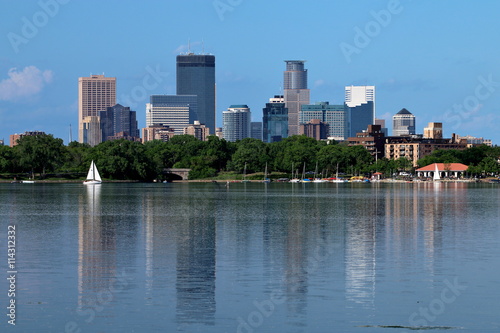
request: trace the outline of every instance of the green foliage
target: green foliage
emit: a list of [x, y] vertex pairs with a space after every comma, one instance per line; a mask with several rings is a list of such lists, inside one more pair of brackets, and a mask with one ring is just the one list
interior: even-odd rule
[[84, 144], [74, 141], [68, 144], [65, 148], [64, 160], [65, 161], [61, 169], [66, 172], [70, 172], [83, 173], [87, 172], [88, 168], [87, 161], [88, 163], [88, 155], [90, 152], [91, 148], [88, 144]]
[[232, 156], [229, 169], [241, 173], [244, 171], [245, 163], [247, 166], [247, 173], [259, 172], [264, 170], [266, 163], [270, 160], [267, 153], [267, 148], [265, 143], [260, 140], [251, 138], [247, 138], [242, 140], [237, 143], [237, 148], [235, 152]]
[[[201, 141], [190, 135], [176, 135], [168, 142], [154, 140], [144, 144], [123, 140], [107, 141], [94, 147], [72, 141], [66, 148], [60, 139], [55, 139], [50, 135], [24, 136], [14, 148], [0, 146], [0, 172], [34, 172], [38, 173], [61, 172], [79, 174], [86, 173], [91, 160], [95, 161], [103, 177], [112, 179], [151, 180], [164, 177], [164, 168], [191, 168], [189, 179], [195, 179], [216, 177], [221, 173], [233, 172], [240, 175], [247, 164], [247, 174], [256, 173], [256, 177], [260, 179], [267, 163], [269, 173], [273, 172], [282, 176], [292, 171], [302, 173], [305, 164], [307, 171], [323, 171], [328, 170], [328, 177], [336, 173], [361, 174], [378, 171], [388, 175], [398, 171], [410, 171], [414, 169], [409, 159], [388, 160], [383, 158], [375, 162], [367, 150], [361, 146], [350, 146], [335, 143], [329, 144], [304, 136], [294, 136], [275, 143], [265, 143], [259, 140], [249, 138], [233, 143], [211, 135], [207, 141]], [[469, 173], [480, 175], [500, 173], [500, 166], [498, 162], [500, 155], [500, 147], [481, 146], [463, 150], [438, 150], [418, 161], [420, 167], [433, 163], [450, 163], [457, 162], [469, 165]]]
[[279, 142], [268, 144], [270, 145], [269, 152], [270, 159], [274, 159], [270, 165], [270, 169], [283, 172], [290, 172], [292, 168], [301, 170], [306, 163], [306, 168], [310, 168], [314, 169], [317, 162], [317, 153], [326, 143], [322, 141], [318, 141], [313, 138], [307, 137], [303, 135], [294, 135]]
[[9, 172], [13, 172], [14, 166], [15, 165], [14, 152], [13, 148], [12, 148], [8, 146], [0, 145], [0, 172], [9, 173]]
[[122, 140], [107, 141], [95, 146], [92, 151], [88, 156], [87, 164], [94, 160], [100, 171], [103, 177], [114, 179], [118, 179], [143, 180], [152, 179], [154, 174], [154, 170], [147, 159], [146, 152], [146, 147], [141, 143], [120, 139]]
[[40, 173], [43, 174], [54, 171], [63, 164], [66, 151], [62, 139], [55, 138], [51, 135], [38, 135], [34, 136], [24, 136], [18, 140], [18, 144], [13, 148], [21, 169], [26, 172]]

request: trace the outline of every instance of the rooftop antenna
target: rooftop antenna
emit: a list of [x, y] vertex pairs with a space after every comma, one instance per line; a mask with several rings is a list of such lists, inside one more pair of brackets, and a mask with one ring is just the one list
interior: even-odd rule
[[190, 47], [190, 39], [188, 39], [188, 54], [192, 53], [191, 52]]
[[202, 54], [205, 54], [204, 44], [204, 40], [202, 38]]
[[71, 143], [73, 141], [72, 138], [72, 131], [71, 124], [69, 124], [69, 142]]

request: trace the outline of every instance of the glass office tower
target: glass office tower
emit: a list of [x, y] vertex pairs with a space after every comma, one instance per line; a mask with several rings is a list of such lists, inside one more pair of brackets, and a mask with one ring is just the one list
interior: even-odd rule
[[189, 54], [177, 56], [176, 67], [177, 71], [176, 75], [177, 95], [197, 95], [197, 115], [190, 115], [190, 122], [193, 123], [196, 119], [209, 128], [211, 134], [215, 133], [216, 110], [215, 85], [215, 56], [211, 55], [200, 55], [189, 53]]
[[282, 95], [275, 95], [274, 98], [270, 98], [269, 103], [266, 103], [266, 107], [263, 110], [263, 141], [268, 143], [281, 141], [283, 139], [288, 137], [288, 109], [285, 107], [284, 98]]
[[301, 124], [305, 124], [314, 119], [317, 119], [324, 123], [329, 125], [328, 130], [327, 137], [333, 137], [335, 140], [340, 141], [347, 139], [349, 130], [348, 125], [348, 119], [347, 115], [348, 111], [346, 105], [330, 105], [329, 102], [320, 102], [313, 105], [301, 105], [300, 122]]

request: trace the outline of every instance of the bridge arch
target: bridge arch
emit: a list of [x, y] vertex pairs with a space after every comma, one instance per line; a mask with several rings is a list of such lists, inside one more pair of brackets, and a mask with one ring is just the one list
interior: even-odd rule
[[189, 172], [192, 170], [188, 168], [166, 168], [165, 170], [164, 168], [164, 173], [167, 177], [169, 175], [173, 176], [175, 175], [181, 177], [182, 180], [188, 180], [189, 174]]

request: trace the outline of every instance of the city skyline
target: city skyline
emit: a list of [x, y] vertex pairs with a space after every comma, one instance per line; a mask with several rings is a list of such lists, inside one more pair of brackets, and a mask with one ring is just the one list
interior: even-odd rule
[[[399, 1], [358, 1], [354, 3], [332, 3], [321, 1], [305, 4], [293, 4], [282, 1], [270, 3], [233, 2], [225, 11], [215, 7], [212, 2], [155, 2], [139, 4], [132, 1], [86, 2], [46, 0], [38, 2], [20, 2], [0, 1], [1, 11], [0, 45], [4, 51], [0, 63], [0, 139], [7, 139], [10, 134], [39, 130], [68, 141], [70, 123], [73, 130], [73, 139], [77, 138], [78, 104], [76, 78], [98, 73], [117, 78], [117, 102], [136, 111], [140, 129], [145, 126], [145, 105], [150, 95], [176, 93], [175, 56], [188, 52], [212, 54], [217, 57], [216, 79], [217, 87], [216, 127], [222, 126], [222, 111], [232, 104], [247, 104], [252, 110], [252, 121], [262, 121], [262, 111], [270, 96], [283, 94], [283, 61], [287, 59], [306, 59], [311, 103], [326, 101], [333, 105], [343, 103], [344, 85], [374, 85], [377, 90], [377, 118], [385, 119], [391, 133], [392, 115], [403, 108], [410, 110], [419, 119], [416, 131], [420, 133], [428, 122], [442, 122], [446, 138], [453, 133], [489, 138], [497, 145], [500, 137], [496, 129], [500, 116], [497, 110], [500, 104], [500, 65], [497, 61], [498, 46], [494, 45], [494, 32], [499, 25], [494, 14], [500, 5], [494, 2], [471, 3], [459, 1], [452, 6], [446, 3]], [[320, 20], [317, 25], [296, 27], [289, 25], [290, 33], [282, 35], [280, 43], [273, 43], [283, 25], [315, 12], [343, 13], [334, 20]], [[252, 20], [256, 17], [269, 23], [265, 27], [248, 28], [236, 22]], [[148, 25], [140, 20], [126, 24], [117, 24], [123, 17], [148, 16]], [[93, 25], [87, 25], [85, 34], [78, 33], [90, 13], [93, 17]], [[193, 23], [189, 25], [182, 24], [182, 13], [189, 13]], [[74, 35], [79, 35], [79, 43], [74, 42]], [[161, 19], [168, 12], [170, 20]]]

